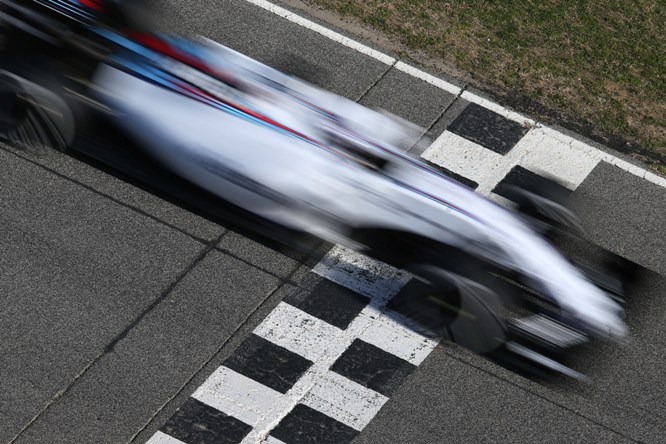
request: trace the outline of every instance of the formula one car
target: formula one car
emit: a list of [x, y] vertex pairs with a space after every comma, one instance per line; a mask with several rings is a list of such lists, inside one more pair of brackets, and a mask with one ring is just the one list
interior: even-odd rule
[[[56, 0], [2, 0], [0, 14], [4, 29], [0, 77], [0, 138], [19, 146], [49, 145], [62, 150], [69, 149], [94, 115], [112, 123], [158, 164], [199, 187], [256, 216], [292, 230], [343, 245], [413, 273], [422, 286], [404, 311], [415, 319], [422, 315], [415, 307], [427, 300], [438, 302], [437, 315], [451, 339], [483, 354], [505, 349], [551, 369], [575, 375], [556, 360], [558, 355], [595, 337], [622, 338], [627, 334], [621, 305], [609, 294], [616, 288], [602, 279], [593, 279], [560, 254], [539, 232], [543, 225], [500, 206], [405, 154], [410, 128], [398, 120], [329, 93], [277, 71], [225, 47], [204, 39], [192, 40], [151, 31], [144, 18], [137, 19], [137, 1]], [[560, 204], [533, 193], [523, 191], [523, 207], [546, 218], [546, 228], [576, 219]]]

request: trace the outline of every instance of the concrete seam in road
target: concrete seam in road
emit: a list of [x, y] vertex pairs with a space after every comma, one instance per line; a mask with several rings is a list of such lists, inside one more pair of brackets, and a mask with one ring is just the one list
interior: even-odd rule
[[154, 300], [132, 321], [107, 344], [102, 352], [94, 358], [78, 373], [75, 376], [66, 387], [56, 393], [46, 405], [10, 440], [8, 444], [12, 444], [55, 404], [66, 395], [87, 372], [105, 356], [113, 351], [115, 346], [128, 335], [130, 331], [140, 323], [154, 308], [158, 306], [191, 271], [209, 254], [228, 232], [224, 232], [215, 239], [209, 242], [208, 244], [180, 274], [167, 287], [161, 294], [161, 295]]
[[394, 68], [395, 64], [393, 64], [388, 67], [377, 79], [374, 83], [373, 83], [362, 93], [360, 95], [356, 100], [356, 102], [360, 102], [369, 92], [383, 80], [390, 71]]
[[[295, 300], [282, 301], [253, 332], [250, 338], [233, 353], [246, 353], [252, 342], [261, 341], [281, 350], [283, 357], [271, 373], [280, 374], [281, 363], [296, 358], [307, 366], [290, 387], [283, 387], [280, 393], [270, 384], [244, 375], [233, 357], [225, 361], [189, 398], [188, 403], [201, 402], [253, 428], [241, 442], [249, 444], [269, 440], [281, 442], [270, 435], [286, 425], [298, 410], [312, 412], [335, 424], [342, 431], [337, 442], [344, 442], [356, 435], [368, 424], [389, 398], [396, 385], [422, 362], [439, 341], [428, 338], [395, 320], [395, 314], [385, 306], [408, 280], [409, 274], [337, 246], [312, 269], [313, 274], [365, 300], [348, 324], [336, 326], [331, 319], [322, 319], [301, 309]], [[359, 353], [365, 356], [375, 354], [392, 362], [390, 371], [382, 367], [382, 375], [390, 373], [392, 377], [377, 385], [364, 385], [363, 380], [356, 380], [344, 363]], [[179, 422], [178, 413], [148, 442], [162, 442]], [[285, 382], [278, 376], [280, 386]], [[345, 305], [341, 299], [335, 303]]]
[[174, 290], [177, 285], [212, 251], [213, 251], [219, 242], [227, 235], [228, 231], [226, 231], [210, 242], [206, 247], [194, 260], [165, 290], [161, 295], [157, 298], [129, 324], [105, 347], [105, 353], [113, 352], [115, 346], [127, 336], [131, 330], [135, 327]]
[[[458, 95], [456, 95], [449, 105], [444, 108], [433, 120], [424, 130], [425, 130], [421, 138], [425, 137], [434, 127], [446, 114], [461, 98], [461, 96], [467, 87], [465, 85], [460, 91]], [[420, 144], [421, 140], [419, 140], [410, 147], [407, 151], [408, 153], [412, 153], [416, 147]]]
[[[216, 247], [215, 250], [220, 252], [249, 266], [255, 268], [272, 277], [279, 279], [287, 284], [295, 285], [297, 283], [290, 280], [289, 277], [294, 273], [290, 272], [289, 276], [283, 277], [276, 273], [255, 264], [225, 248]], [[299, 260], [298, 259], [298, 263], [295, 267], [295, 271], [299, 266], [303, 265], [303, 261], [307, 258], [303, 258]]]
[[174, 395], [168, 398], [153, 414], [146, 422], [127, 442], [128, 444], [133, 442], [150, 424], [164, 409], [168, 405], [183, 392], [184, 389], [216, 358], [240, 330], [244, 328], [257, 311], [278, 291], [287, 284], [291, 284], [291, 279], [308, 258], [304, 256], [287, 276], [281, 279], [279, 284], [275, 288], [268, 292], [266, 296], [239, 324], [210, 356], [192, 374], [181, 386]]
[[472, 367], [480, 371], [511, 385], [536, 397], [565, 410], [594, 424], [600, 427], [616, 434], [630, 441], [638, 443], [643, 443], [641, 441], [634, 439], [612, 428], [607, 425], [581, 413], [559, 402], [549, 398], [539, 393], [512, 381], [497, 374], [491, 372], [471, 362], [454, 355], [447, 351], [443, 346], [442, 348], [448, 357], [461, 363]]
[[210, 241], [198, 237], [180, 228], [158, 218], [150, 214], [139, 208], [123, 202], [84, 183], [61, 173], [47, 166], [33, 160], [1, 145], [0, 148], [6, 152], [32, 164], [67, 181], [77, 185], [99, 196], [109, 200], [118, 205], [122, 206], [131, 210], [160, 224], [176, 231], [202, 244], [206, 244]]

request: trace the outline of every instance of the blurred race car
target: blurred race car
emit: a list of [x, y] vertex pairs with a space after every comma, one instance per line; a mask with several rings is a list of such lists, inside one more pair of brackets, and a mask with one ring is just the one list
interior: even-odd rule
[[3, 26], [2, 70], [0, 74], [0, 138], [23, 147], [44, 144], [66, 151], [94, 113], [109, 121], [161, 165], [186, 180], [255, 215], [285, 227], [343, 245], [412, 273], [421, 285], [406, 306], [397, 308], [416, 320], [436, 316], [442, 331], [452, 340], [483, 354], [507, 350], [539, 365], [574, 376], [578, 375], [557, 360], [564, 352], [587, 342], [591, 337], [620, 338], [627, 336], [622, 307], [610, 294], [622, 292], [605, 278], [592, 279], [558, 252], [540, 233], [542, 227], [571, 224], [576, 218], [559, 203], [530, 192], [521, 191], [523, 209], [541, 217], [542, 223], [511, 212], [403, 153], [411, 145], [409, 125], [291, 77], [206, 39], [191, 40], [152, 31], [137, 2], [78, 0], [2, 0], [0, 14]]

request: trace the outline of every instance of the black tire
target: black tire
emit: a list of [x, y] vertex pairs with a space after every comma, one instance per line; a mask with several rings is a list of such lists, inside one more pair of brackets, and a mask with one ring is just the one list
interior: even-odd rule
[[61, 76], [44, 60], [36, 56], [27, 58], [2, 57], [0, 63], [0, 139], [6, 142], [22, 148], [37, 149], [48, 147], [63, 151], [67, 150], [74, 136], [74, 118], [69, 106], [64, 99]]
[[466, 276], [454, 273], [430, 264], [417, 264], [409, 269], [418, 279], [418, 285], [413, 286], [414, 291], [393, 308], [400, 313], [407, 316], [420, 324], [436, 336], [442, 337], [480, 354], [488, 354], [498, 349], [506, 342], [507, 332], [507, 325], [501, 314], [511, 301], [510, 292], [502, 282], [481, 268]]

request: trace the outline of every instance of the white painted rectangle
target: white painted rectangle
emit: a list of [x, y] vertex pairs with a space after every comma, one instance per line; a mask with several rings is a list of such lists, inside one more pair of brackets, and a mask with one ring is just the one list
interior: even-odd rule
[[333, 372], [329, 371], [319, 379], [300, 402], [348, 426], [360, 431], [368, 424], [389, 398]]
[[275, 409], [279, 409], [284, 402], [282, 394], [268, 387], [242, 375], [222, 365], [196, 390], [192, 397], [226, 414], [234, 417], [251, 426], [257, 425], [262, 418], [270, 414]]
[[487, 183], [496, 184], [498, 177], [502, 178], [506, 168], [507, 159], [503, 156], [449, 131], [445, 131], [422, 153], [421, 157], [437, 165], [441, 166], [476, 182], [480, 185]]
[[387, 301], [396, 294], [409, 277], [407, 273], [344, 247], [337, 245], [315, 266], [312, 271], [338, 284], [370, 298], [380, 298]]
[[359, 336], [360, 339], [417, 366], [427, 357], [436, 346], [439, 341], [428, 338], [418, 333], [384, 313], [377, 319], [373, 320]]
[[157, 431], [145, 444], [187, 444], [177, 439], [172, 437], [171, 436], [160, 431]]
[[336, 339], [341, 333], [340, 329], [321, 320], [301, 310], [282, 301], [264, 320], [255, 330], [255, 334], [275, 344], [285, 348], [312, 361], [316, 361]]
[[546, 127], [537, 127], [529, 131], [512, 150], [519, 150], [522, 154], [518, 164], [531, 171], [541, 175], [554, 177], [563, 185], [570, 189], [575, 190], [597, 165], [600, 160], [599, 156], [591, 154], [586, 145], [581, 142]]

